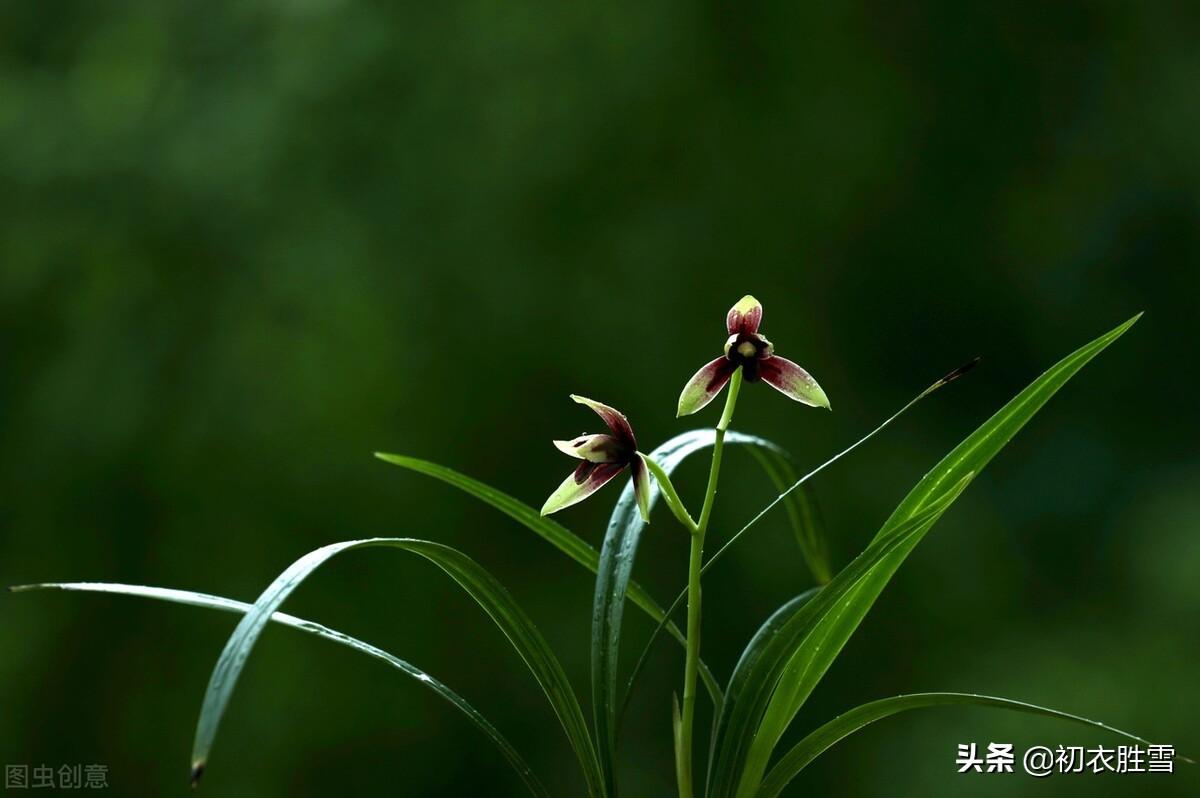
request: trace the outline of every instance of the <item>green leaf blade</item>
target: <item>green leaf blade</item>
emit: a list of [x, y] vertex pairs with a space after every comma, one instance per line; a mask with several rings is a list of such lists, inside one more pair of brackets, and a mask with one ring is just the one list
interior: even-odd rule
[[765, 777], [756, 798], [776, 798], [793, 778], [810, 763], [831, 747], [853, 733], [879, 720], [901, 712], [922, 708], [957, 705], [984, 706], [1060, 719], [1106, 731], [1146, 745], [1149, 741], [1125, 731], [1079, 716], [1019, 701], [983, 695], [949, 692], [934, 692], [902, 695], [878, 700], [861, 705], [842, 714], [810, 733], [785, 754]]
[[[549, 793], [525, 761], [507, 739], [473, 706], [453, 690], [434, 677], [406, 661], [370, 644], [320, 624], [280, 612], [270, 615], [270, 621], [320, 637], [384, 662], [411, 677], [459, 710], [490, 739], [518, 774], [531, 793], [539, 798], [549, 798]], [[50, 590], [112, 594], [146, 598], [177, 604], [207, 608], [245, 615], [254, 605], [219, 596], [177, 589], [115, 583], [78, 582], [74, 583], [45, 583], [9, 588], [14, 592]]]
[[1087, 363], [1130, 329], [1144, 314], [1138, 313], [1112, 330], [1076, 350], [1047, 370], [991, 417], [924, 476], [894, 511], [877, 534], [877, 540], [905, 519], [913, 516], [944, 485], [955, 481], [968, 471], [979, 472], [1049, 400], [1069, 380]]
[[[740, 798], [754, 796], [777, 742], [900, 565], [928, 531], [929, 525], [916, 534], [906, 536], [901, 545], [893, 547], [846, 595], [841, 611], [817, 620], [785, 669], [748, 751], [736, 794]], [[965, 486], [1072, 376], [1140, 319], [1141, 313], [1073, 352], [1051, 367], [998, 411], [932, 469], [897, 507], [868, 547], [867, 552], [896, 537], [896, 532], [943, 500], [946, 485]], [[961, 488], [954, 488], [953, 497]]]
[[[591, 652], [593, 709], [598, 751], [612, 785], [615, 781], [615, 764], [616, 734], [621, 706], [618, 696], [618, 657], [625, 599], [642, 533], [646, 526], [637, 507], [632, 485], [626, 484], [612, 512], [600, 555], [593, 604]], [[679, 434], [658, 447], [649, 455], [668, 475], [689, 456], [714, 445], [715, 430], [701, 429]], [[726, 445], [744, 445], [782, 452], [778, 446], [764, 439], [730, 431], [725, 438]], [[710, 671], [701, 664], [700, 675], [718, 711], [722, 701], [720, 689]], [[649, 501], [651, 508], [661, 495], [657, 483], [652, 486]]]
[[776, 489], [783, 495], [785, 510], [793, 535], [805, 563], [817, 584], [827, 584], [832, 577], [826, 531], [817, 506], [814, 490], [808, 482], [800, 483], [798, 488], [792, 489], [799, 481], [795, 470], [789, 458], [784, 453], [752, 447], [751, 452]]
[[306, 554], [282, 572], [260, 596], [232, 633], [212, 672], [197, 725], [193, 751], [193, 774], [203, 772], [219, 725], [247, 659], [271, 615], [308, 576], [332, 557], [349, 550], [374, 547], [398, 548], [421, 556], [439, 567], [456, 582], [483, 608], [505, 635], [534, 675], [553, 708], [581, 765], [589, 794], [595, 796], [604, 795], [604, 781], [583, 713], [561, 665], [536, 627], [494, 577], [463, 553], [440, 544], [410, 538], [373, 538], [331, 544]]
[[725, 694], [724, 713], [718, 717], [710, 743], [706, 783], [712, 792], [713, 775], [721, 738], [727, 727], [726, 715], [732, 710], [741, 706], [748, 696], [756, 689], [755, 676], [762, 666], [764, 658], [774, 656], [770, 647], [789, 621], [820, 591], [821, 587], [815, 587], [794, 597], [779, 607], [758, 629], [742, 652], [730, 678]]
[[[803, 651], [822, 619], [844, 604], [847, 597], [891, 553], [915, 537], [922, 535], [930, 528], [969, 481], [969, 475], [953, 489], [896, 530], [889, 538], [874, 544], [855, 558], [826, 585], [791, 612], [776, 611], [779, 622], [763, 642], [751, 661], [739, 664], [741, 686], [735, 691], [732, 684], [718, 723], [709, 795], [718, 798], [743, 794], [757, 740], [783, 675], [794, 663], [797, 652]], [[752, 783], [756, 789], [761, 778]]]
[[[499, 490], [447, 467], [416, 458], [393, 454], [377, 453], [376, 457], [385, 462], [438, 479], [492, 506], [533, 532], [593, 574], [598, 570], [600, 554], [595, 548], [555, 520], [543, 516], [532, 507]], [[664, 611], [652, 596], [636, 581], [630, 580], [627, 587], [627, 597], [656, 623], [664, 621]], [[670, 621], [665, 630], [681, 644], [686, 640], [677, 625]]]

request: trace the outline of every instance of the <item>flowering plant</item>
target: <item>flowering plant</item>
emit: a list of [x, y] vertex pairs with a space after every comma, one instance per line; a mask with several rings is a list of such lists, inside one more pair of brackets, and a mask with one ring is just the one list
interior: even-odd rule
[[[531, 619], [485, 568], [455, 548], [416, 538], [370, 538], [333, 543], [303, 555], [275, 579], [252, 604], [190, 591], [112, 583], [43, 583], [13, 590], [55, 589], [126, 594], [235, 612], [243, 615], [215, 664], [202, 704], [194, 741], [191, 775], [195, 784], [204, 772], [219, 724], [250, 653], [268, 622], [290, 626], [379, 659], [432, 690], [464, 714], [512, 765], [518, 779], [536, 797], [550, 794], [513, 745], [457, 692], [403, 659], [337, 631], [278, 611], [288, 596], [328, 559], [350, 549], [388, 547], [416, 554], [440, 568], [483, 608], [518, 652], [545, 693], [578, 760], [587, 795], [598, 797], [618, 794], [617, 742], [621, 717], [649, 648], [665, 634], [681, 646], [684, 656], [681, 696], [673, 705], [675, 777], [680, 797], [745, 798], [777, 796], [809, 763], [842, 738], [882, 718], [911, 709], [950, 704], [971, 704], [1051, 716], [1147, 743], [1139, 737], [1077, 716], [1004, 698], [949, 692], [913, 694], [880, 699], [847, 711], [810, 732], [786, 751], [777, 752], [784, 733], [903, 560], [992, 458], [1074, 374], [1133, 325], [1136, 316], [1060, 360], [980, 426], [917, 483], [862, 552], [836, 570], [828, 560], [821, 531], [806, 508], [811, 478], [883, 430], [912, 406], [966, 372], [975, 361], [946, 374], [854, 444], [797, 478], [787, 455], [772, 441], [730, 430], [742, 385], [761, 381], [800, 404], [829, 409], [829, 398], [808, 371], [780, 356], [760, 332], [762, 305], [748, 295], [727, 312], [724, 353], [698, 370], [682, 389], [676, 415], [697, 414], [727, 387], [724, 407], [714, 427], [685, 432], [644, 454], [625, 415], [604, 403], [572, 395], [599, 416], [608, 431], [553, 442], [562, 452], [580, 461], [539, 510], [449, 468], [407, 456], [379, 453], [381, 460], [444, 481], [506, 514], [595, 575], [591, 644], [592, 721], [590, 725], [561, 664]], [[729, 678], [720, 681], [701, 659], [702, 581], [715, 563], [780, 503], [786, 507], [815, 584], [778, 608], [751, 638]], [[749, 448], [780, 492], [707, 559], [704, 553], [726, 446]], [[640, 540], [660, 497], [689, 540], [688, 584], [665, 610], [631, 575]], [[548, 516], [580, 502], [628, 470], [631, 479], [618, 498], [599, 551]], [[623, 613], [628, 601], [658, 623], [622, 692], [618, 668]], [[674, 470], [686, 457], [710, 449], [709, 475], [698, 516], [689, 511], [671, 481]], [[703, 772], [696, 761], [696, 710], [701, 686], [710, 698], [715, 719]], [[672, 618], [686, 604], [686, 623], [681, 629]]]

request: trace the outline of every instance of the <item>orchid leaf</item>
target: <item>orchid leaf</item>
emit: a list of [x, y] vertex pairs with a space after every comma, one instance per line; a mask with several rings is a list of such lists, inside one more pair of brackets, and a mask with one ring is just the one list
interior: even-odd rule
[[[626, 484], [611, 514], [600, 556], [593, 606], [592, 635], [592, 693], [598, 753], [612, 784], [615, 780], [614, 760], [620, 703], [617, 695], [618, 657], [624, 605], [641, 536], [646, 524], [638, 510], [632, 486]], [[714, 445], [715, 430], [701, 429], [680, 434], [658, 447], [649, 455], [668, 475], [690, 455]], [[765, 439], [730, 431], [725, 438], [725, 445], [747, 445], [778, 453], [783, 450]], [[718, 711], [722, 700], [720, 689], [706, 667], [701, 667], [700, 675]], [[655, 480], [649, 495], [650, 507], [658, 500], [661, 490]]]
[[[454, 470], [425, 460], [394, 454], [376, 453], [377, 457], [384, 461], [443, 481], [492, 506], [538, 535], [577, 563], [594, 573], [598, 570], [600, 554], [595, 548], [555, 520], [540, 515], [538, 511], [503, 492]], [[637, 581], [629, 580], [626, 590], [627, 597], [658, 624], [665, 620], [663, 609]], [[681, 630], [672, 622], [667, 622], [665, 630], [683, 646], [686, 642]], [[716, 681], [703, 665], [701, 672], [707, 674], [709, 684], [716, 688]], [[658, 490], [655, 485], [650, 491]]]
[[794, 490], [787, 490], [798, 482], [796, 472], [789, 459], [779, 453], [752, 447], [751, 451], [776, 489], [782, 494], [786, 493], [784, 503], [789, 524], [806, 566], [817, 584], [826, 584], [832, 577], [825, 529], [821, 518], [812, 486], [807, 481]]
[[984, 706], [1056, 718], [1103, 730], [1148, 746], [1149, 741], [1125, 731], [1083, 717], [1014, 700], [974, 694], [947, 692], [931, 692], [896, 696], [873, 701], [854, 708], [833, 719], [807, 735], [784, 755], [767, 775], [757, 793], [757, 798], [776, 798], [793, 778], [811, 762], [842, 739], [877, 721], [900, 712], [921, 708], [956, 705]]
[[[726, 707], [732, 707], [740, 704], [748, 690], [752, 689], [751, 678], [757, 671], [764, 656], [770, 656], [769, 648], [787, 622], [796, 615], [821, 588], [816, 586], [796, 596], [778, 608], [760, 627], [742, 652], [731, 676], [726, 692]], [[711, 783], [711, 773], [714, 766], [718, 734], [714, 733], [710, 740], [708, 783]], [[718, 717], [718, 728], [722, 719]]]
[[456, 582], [483, 608], [509, 640], [534, 675], [555, 711], [582, 768], [588, 794], [597, 798], [605, 794], [604, 781], [583, 713], [561, 665], [536, 627], [503, 586], [487, 571], [461, 552], [441, 544], [409, 538], [374, 538], [330, 544], [306, 554], [282, 572], [260, 596], [232, 633], [212, 672], [199, 717], [193, 750], [193, 782], [203, 772], [221, 720], [249, 655], [271, 616], [296, 588], [321, 565], [336, 555], [349, 550], [377, 547], [396, 548], [422, 556], [435, 564]]
[[907, 542], [925, 533], [965, 487], [972, 475], [968, 475], [959, 484], [904, 524], [885, 540], [877, 542], [861, 553], [828, 584], [810, 597], [799, 597], [775, 613], [775, 623], [770, 625], [770, 634], [759, 633], [751, 642], [754, 648], [743, 656], [734, 675], [713, 737], [709, 796], [733, 796], [738, 789], [739, 779], [744, 778], [746, 760], [779, 684], [795, 655], [811, 637], [815, 626], [832, 612], [843, 606], [859, 584], [891, 553]]
[[[404, 660], [370, 644], [317, 623], [279, 612], [271, 614], [269, 620], [328, 640], [384, 662], [411, 677], [462, 712], [470, 721], [492, 741], [516, 771], [532, 794], [541, 798], [549, 798], [549, 793], [537, 778], [530, 767], [508, 741], [484, 716], [462, 697], [435, 678]], [[249, 612], [254, 605], [218, 596], [183, 590], [114, 583], [76, 582], [72, 583], [47, 583], [17, 586], [9, 589], [14, 592], [45, 590], [104, 593], [139, 597], [242, 614]]]
[[[778, 740], [902, 562], [923, 537], [936, 517], [906, 533], [916, 519], [928, 516], [930, 510], [953, 500], [973, 475], [979, 472], [1074, 374], [1136, 322], [1140, 314], [1067, 356], [1031, 383], [928, 472], [891, 515], [862, 556], [876, 558], [870, 570], [861, 574], [834, 603], [823, 602], [828, 590], [812, 603], [814, 613], [802, 615], [790, 659], [771, 686], [769, 705], [746, 741], [726, 740], [733, 747], [724, 754], [724, 763], [717, 773], [726, 778], [736, 772], [737, 789], [712, 793], [747, 798], [756, 794]], [[842, 579], [839, 573], [830, 586]]]
[[[793, 531], [815, 579], [822, 584], [830, 581], [825, 539], [809, 481], [876, 436], [925, 398], [967, 373], [978, 363], [979, 358], [975, 358], [941, 377], [866, 434], [797, 479], [787, 454], [776, 447], [751, 447], [750, 451], [756, 455], [780, 493], [757, 513], [707, 560], [701, 570], [702, 576], [775, 506], [783, 502], [793, 525]], [[665, 619], [670, 617], [686, 598], [687, 590], [685, 586], [666, 609], [665, 615], [648, 639], [632, 671], [619, 717], [628, 706], [638, 678], [656, 641], [664, 628]]]

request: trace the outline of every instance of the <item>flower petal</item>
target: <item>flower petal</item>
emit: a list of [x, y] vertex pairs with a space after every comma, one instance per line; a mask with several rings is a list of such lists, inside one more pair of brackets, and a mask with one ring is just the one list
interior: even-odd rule
[[746, 295], [730, 309], [727, 315], [727, 330], [730, 335], [742, 333], [747, 334], [753, 334], [757, 332], [761, 322], [763, 311], [761, 304], [751, 295]]
[[773, 356], [758, 362], [759, 378], [790, 398], [810, 406], [831, 409], [827, 396], [818, 384], [806, 371], [790, 360], [777, 356]]
[[586, 462], [581, 463], [574, 472], [565, 479], [546, 501], [540, 511], [543, 516], [547, 515], [582, 501], [624, 470], [625, 464], [607, 463], [599, 464]]
[[571, 456], [595, 463], [603, 463], [616, 462], [622, 458], [618, 457], [621, 448], [619, 440], [614, 436], [607, 434], [583, 434], [570, 441], [556, 440], [552, 443], [561, 451]]
[[737, 367], [736, 363], [722, 356], [705, 365], [686, 384], [679, 398], [677, 416], [681, 417], [695, 413], [707, 405], [724, 387]]
[[573, 394], [569, 397], [576, 402], [587, 406], [597, 413], [611, 430], [615, 433], [617, 437], [630, 446], [631, 450], [637, 450], [636, 441], [631, 427], [625, 415], [605, 404], [577, 395]]
[[645, 523], [649, 523], [650, 483], [649, 470], [643, 461], [641, 456], [635, 456], [631, 463], [634, 493], [641, 517]]

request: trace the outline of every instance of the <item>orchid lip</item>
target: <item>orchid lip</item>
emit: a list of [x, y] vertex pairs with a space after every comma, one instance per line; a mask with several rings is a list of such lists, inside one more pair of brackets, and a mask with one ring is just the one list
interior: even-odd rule
[[774, 352], [774, 348], [770, 341], [760, 334], [756, 333], [737, 333], [729, 336], [726, 341], [724, 349], [726, 358], [737, 363], [742, 364], [755, 360], [762, 360], [772, 356]]

